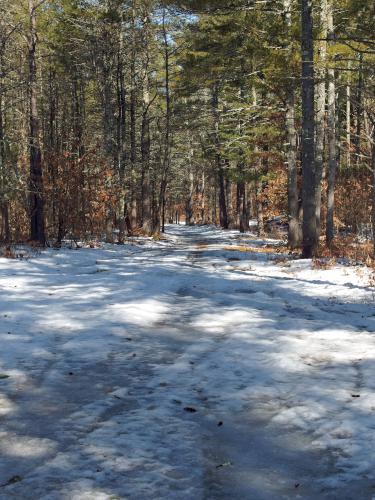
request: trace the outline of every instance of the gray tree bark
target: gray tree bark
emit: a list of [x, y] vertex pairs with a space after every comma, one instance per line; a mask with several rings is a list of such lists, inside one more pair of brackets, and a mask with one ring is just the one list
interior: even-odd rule
[[30, 173], [29, 183], [30, 223], [30, 239], [37, 242], [43, 246], [46, 242], [45, 236], [44, 217], [43, 177], [41, 152], [39, 140], [39, 121], [37, 101], [37, 73], [36, 58], [37, 36], [36, 9], [41, 3], [36, 4], [35, 0], [29, 0], [28, 4], [29, 10], [29, 22], [28, 53], [29, 73], [28, 77], [30, 109], [29, 112], [29, 151]]
[[[328, 148], [329, 160], [328, 165], [329, 169], [328, 174], [327, 201], [326, 239], [326, 243], [329, 248], [334, 237], [334, 194], [337, 165], [337, 148], [336, 125], [336, 95], [335, 72], [331, 62], [328, 68]], [[328, 27], [328, 38], [333, 40], [334, 34], [333, 15], [332, 2], [329, 0], [328, 3], [327, 15]]]
[[317, 246], [316, 209], [315, 187], [316, 183], [314, 141], [315, 122], [314, 109], [314, 54], [313, 33], [312, 0], [300, 0], [302, 33], [301, 41], [302, 63], [302, 188], [303, 222], [302, 228], [303, 234], [303, 256], [310, 259], [315, 253]]
[[165, 121], [164, 147], [162, 165], [162, 175], [160, 187], [159, 206], [159, 220], [161, 218], [161, 229], [163, 233], [165, 230], [165, 211], [167, 182], [170, 168], [171, 134], [172, 103], [171, 100], [170, 77], [170, 54], [169, 41], [166, 23], [166, 9], [163, 9], [162, 26], [163, 34], [164, 56], [164, 66], [165, 85], [164, 87], [166, 108]]
[[[226, 181], [226, 191], [227, 211], [228, 223], [228, 227], [232, 229], [235, 225], [233, 209], [232, 188], [232, 184], [231, 180], [227, 178]], [[227, 165], [229, 165], [229, 161], [228, 160]]]
[[219, 92], [218, 85], [214, 84], [212, 91], [212, 110], [214, 122], [215, 136], [215, 147], [216, 151], [215, 156], [216, 169], [218, 181], [219, 199], [219, 219], [221, 227], [228, 230], [228, 220], [226, 200], [225, 185], [225, 181], [223, 165], [223, 160], [220, 153], [219, 121], [220, 120], [218, 107], [219, 105]]
[[324, 169], [325, 116], [326, 100], [326, 83], [327, 61], [327, 13], [328, 5], [327, 0], [320, 0], [320, 20], [321, 28], [319, 36], [320, 40], [318, 44], [318, 59], [316, 75], [317, 77], [317, 83], [316, 90], [317, 94], [316, 105], [316, 130], [315, 153], [316, 185], [316, 217], [317, 235], [320, 236], [321, 214], [321, 187]]
[[256, 181], [256, 206], [257, 220], [258, 236], [262, 237], [265, 233], [264, 219], [263, 204], [262, 196], [263, 190], [263, 184], [261, 179], [260, 179]]
[[141, 199], [142, 207], [142, 227], [146, 234], [151, 235], [153, 230], [152, 225], [151, 203], [150, 180], [150, 121], [148, 112], [150, 103], [148, 88], [144, 92], [144, 104], [142, 120], [141, 145], [142, 165], [142, 201]]
[[346, 151], [346, 166], [349, 168], [351, 165], [351, 96], [350, 75], [350, 71], [351, 65], [349, 60], [348, 65], [348, 81], [346, 87], [346, 146], [347, 150]]
[[361, 137], [363, 114], [364, 110], [363, 101], [364, 84], [363, 71], [363, 55], [361, 52], [359, 55], [358, 78], [356, 97], [356, 132], [354, 137], [354, 141], [356, 156], [356, 165], [359, 165], [361, 160]]
[[[298, 180], [297, 157], [297, 139], [295, 119], [295, 92], [294, 81], [288, 81], [286, 91], [286, 100], [285, 104], [286, 108], [285, 119], [286, 123], [287, 143], [287, 157], [288, 179], [288, 245], [291, 249], [295, 249], [301, 245], [302, 237], [302, 232], [299, 214], [299, 197]], [[286, 30], [288, 40], [291, 36], [292, 18], [291, 0], [283, 0], [284, 14], [285, 18]], [[292, 44], [289, 40], [288, 55], [292, 56]]]
[[186, 204], [186, 225], [192, 226], [195, 224], [194, 215], [194, 205], [193, 201], [194, 195], [194, 175], [191, 164], [190, 166], [189, 175], [189, 189], [188, 198]]
[[126, 107], [126, 91], [124, 73], [123, 48], [123, 24], [121, 19], [119, 30], [119, 45], [117, 57], [117, 107], [118, 111], [117, 126], [117, 159], [119, 180], [120, 196], [118, 211], [119, 217], [119, 228], [118, 243], [123, 244], [125, 240], [126, 225], [125, 218], [125, 206], [126, 188], [125, 181], [126, 159], [126, 140], [127, 130]]
[[137, 204], [136, 181], [137, 144], [136, 139], [136, 133], [137, 119], [136, 115], [137, 105], [136, 70], [136, 13], [135, 0], [132, 0], [131, 31], [130, 81], [130, 162], [131, 166], [130, 193], [130, 207], [129, 216], [131, 231], [133, 231], [137, 226]]
[[4, 130], [3, 107], [2, 86], [1, 77], [2, 65], [0, 65], [0, 211], [1, 219], [0, 234], [0, 238], [6, 243], [10, 241], [9, 209], [9, 205], [6, 196], [5, 189], [6, 191], [5, 180], [5, 141]]
[[287, 149], [288, 177], [288, 212], [289, 210], [288, 244], [291, 249], [297, 248], [301, 245], [302, 235], [301, 225], [299, 215], [299, 201], [298, 178], [298, 174], [296, 157], [297, 141], [295, 125], [295, 96], [294, 89], [290, 88], [287, 92], [286, 103], [286, 117], [287, 139], [288, 144]]
[[375, 260], [375, 116], [372, 120], [372, 222], [373, 242], [373, 257]]

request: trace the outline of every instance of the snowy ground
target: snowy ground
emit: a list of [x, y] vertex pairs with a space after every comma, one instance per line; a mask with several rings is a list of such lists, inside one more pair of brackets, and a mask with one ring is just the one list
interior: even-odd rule
[[249, 500], [301, 498], [306, 499], [375, 499], [375, 297], [367, 286], [368, 276], [358, 268], [335, 266], [332, 270], [312, 269], [310, 261], [289, 261], [272, 254], [245, 252], [229, 248], [240, 245], [262, 246], [263, 242], [254, 237], [208, 228], [168, 227], [168, 241], [92, 249], [49, 251], [28, 261], [0, 260], [0, 499], [72, 500], [117, 499], [222, 499]]

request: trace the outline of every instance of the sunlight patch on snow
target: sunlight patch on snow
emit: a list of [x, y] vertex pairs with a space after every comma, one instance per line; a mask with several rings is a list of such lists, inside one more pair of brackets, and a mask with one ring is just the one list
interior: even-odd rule
[[0, 432], [0, 448], [1, 454], [11, 457], [42, 457], [47, 455], [54, 451], [56, 447], [56, 443], [50, 439], [44, 438], [38, 438], [25, 435], [21, 435], [9, 434], [5, 432]]
[[201, 314], [193, 323], [193, 327], [211, 333], [224, 333], [227, 329], [234, 330], [239, 327], [243, 329], [245, 324], [248, 325], [258, 320], [261, 320], [261, 316], [254, 311], [241, 310], [237, 309], [233, 309], [217, 313], [218, 312], [213, 312]]
[[69, 493], [69, 500], [120, 500], [120, 497], [106, 492], [101, 489], [95, 487], [94, 481], [86, 480], [81, 480], [74, 483], [70, 485], [70, 489], [71, 493]]
[[0, 394], [0, 416], [3, 416], [11, 414], [15, 412], [17, 408], [17, 407], [6, 395], [2, 394]]
[[132, 301], [121, 304], [112, 305], [108, 307], [111, 319], [140, 326], [150, 326], [162, 320], [167, 314], [169, 309], [167, 304], [155, 299], [149, 299], [145, 301], [140, 300], [136, 302]]
[[83, 318], [78, 320], [74, 318], [65, 311], [58, 312], [54, 310], [53, 312], [49, 312], [48, 316], [39, 320], [38, 324], [41, 328], [54, 330], [54, 329], [70, 331], [74, 330], [75, 331], [84, 330], [86, 327], [86, 325]]

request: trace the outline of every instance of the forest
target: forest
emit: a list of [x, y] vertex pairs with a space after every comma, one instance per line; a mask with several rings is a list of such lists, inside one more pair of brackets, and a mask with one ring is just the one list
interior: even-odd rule
[[209, 223], [248, 232], [250, 219], [256, 219], [259, 235], [273, 227], [288, 228], [288, 243], [291, 250], [302, 248], [305, 256], [330, 251], [339, 255], [352, 246], [365, 245], [364, 256], [374, 256], [369, 242], [372, 236], [375, 162], [374, 129], [375, 111], [374, 96], [374, 5], [370, 0], [272, 1], [245, 0], [160, 2], [149, 0], [82, 0], [28, 1], [0, 0], [0, 174], [1, 240], [6, 243], [30, 240], [43, 245], [60, 245], [64, 238], [101, 239], [122, 243], [131, 234], [159, 235], [168, 221], [185, 221], [188, 225]]
[[0, 0], [0, 500], [375, 500], [375, 488], [375, 0]]

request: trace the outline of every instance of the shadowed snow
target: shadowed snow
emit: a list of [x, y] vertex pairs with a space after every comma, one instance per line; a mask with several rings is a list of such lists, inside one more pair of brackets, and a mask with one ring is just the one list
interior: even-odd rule
[[313, 269], [310, 260], [275, 259], [279, 254], [240, 251], [239, 244], [261, 249], [266, 242], [253, 236], [207, 227], [168, 226], [166, 241], [156, 242], [147, 239], [122, 246], [106, 245], [101, 249], [49, 250], [27, 262], [0, 259], [0, 499], [80, 500], [85, 499], [278, 499], [357, 498], [370, 499], [374, 497], [375, 399], [375, 319], [373, 291], [367, 286], [368, 272], [354, 267], [336, 265], [331, 269]]

